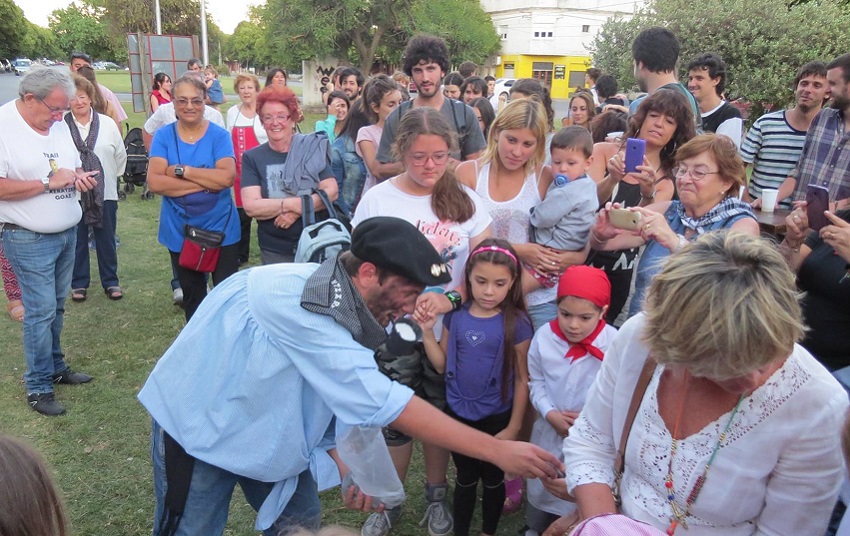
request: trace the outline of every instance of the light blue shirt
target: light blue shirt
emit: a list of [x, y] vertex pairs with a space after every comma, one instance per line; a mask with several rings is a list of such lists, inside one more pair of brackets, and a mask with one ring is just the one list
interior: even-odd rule
[[307, 311], [300, 306], [302, 292], [308, 278], [319, 266], [315, 264], [276, 264], [238, 272], [228, 278], [206, 297], [194, 316], [156, 366], [137, 397], [155, 420], [193, 457], [230, 472], [260, 481], [278, 483], [261, 509], [257, 524], [270, 526], [288, 502], [297, 482], [296, 475], [310, 467], [321, 490], [339, 484], [338, 472], [326, 451], [334, 446], [324, 437], [334, 417], [349, 425], [384, 426], [396, 420], [413, 395], [410, 389], [390, 380], [378, 370], [371, 350], [357, 343], [349, 332], [328, 316]]

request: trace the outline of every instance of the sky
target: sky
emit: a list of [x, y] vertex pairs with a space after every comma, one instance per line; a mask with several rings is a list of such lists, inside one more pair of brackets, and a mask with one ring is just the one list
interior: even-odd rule
[[[247, 20], [247, 11], [251, 4], [257, 2], [248, 2], [229, 0], [206, 0], [207, 11], [222, 31], [231, 35], [237, 24], [243, 20]], [[56, 9], [64, 9], [70, 5], [71, 0], [14, 0], [17, 5], [22, 8], [26, 17], [30, 22], [44, 27], [48, 27], [48, 15]]]

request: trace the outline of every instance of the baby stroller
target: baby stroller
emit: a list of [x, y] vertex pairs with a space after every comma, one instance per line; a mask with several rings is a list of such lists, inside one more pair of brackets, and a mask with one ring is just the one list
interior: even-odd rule
[[146, 184], [146, 178], [148, 166], [148, 155], [144, 145], [142, 130], [138, 127], [129, 130], [124, 139], [124, 143], [127, 154], [127, 162], [125, 171], [123, 175], [123, 189], [119, 186], [118, 196], [121, 201], [125, 200], [128, 194], [134, 192], [136, 186], [143, 187], [141, 198], [145, 200], [153, 198], [155, 194], [149, 191]]

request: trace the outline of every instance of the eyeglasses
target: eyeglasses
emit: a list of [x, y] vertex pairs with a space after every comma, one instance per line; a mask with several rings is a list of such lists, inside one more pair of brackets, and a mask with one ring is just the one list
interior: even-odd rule
[[186, 107], [190, 103], [195, 107], [200, 107], [204, 105], [204, 100], [199, 98], [193, 99], [178, 98], [174, 100], [175, 105], [182, 107]]
[[688, 173], [693, 181], [700, 181], [708, 175], [715, 174], [719, 174], [719, 171], [706, 171], [702, 169], [690, 169], [684, 166], [678, 166], [672, 169], [673, 175], [677, 178], [682, 178]]
[[42, 99], [36, 99], [40, 102], [47, 107], [51, 114], [51, 115], [64, 114], [70, 111], [69, 107], [62, 108], [58, 107], [54, 107], [48, 104]]
[[290, 119], [290, 116], [288, 115], [279, 114], [274, 116], [268, 115], [263, 116], [261, 120], [265, 124], [273, 124], [274, 122], [285, 123]]
[[442, 165], [446, 163], [449, 157], [449, 153], [445, 152], [440, 152], [429, 155], [425, 154], [414, 154], [409, 157], [413, 165], [419, 167], [425, 165], [429, 159], [436, 165]]

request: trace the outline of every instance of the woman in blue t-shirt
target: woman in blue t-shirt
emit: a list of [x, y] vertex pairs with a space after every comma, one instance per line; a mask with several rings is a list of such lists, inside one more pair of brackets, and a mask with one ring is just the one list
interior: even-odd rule
[[231, 195], [231, 189], [236, 173], [233, 147], [230, 136], [226, 130], [203, 118], [206, 87], [199, 79], [181, 76], [172, 87], [177, 121], [158, 130], [155, 134], [151, 146], [147, 182], [150, 191], [163, 195], [158, 239], [170, 252], [183, 291], [185, 316], [188, 322], [207, 293], [206, 273], [179, 266], [179, 258], [183, 245], [185, 225], [225, 234], [217, 264], [212, 273], [213, 284], [218, 283], [238, 270], [238, 243], [241, 234], [239, 220]]
[[[466, 296], [472, 297], [461, 308], [445, 315], [443, 322], [445, 331], [441, 341], [437, 342], [433, 329], [437, 316], [416, 317], [423, 328], [423, 342], [429, 359], [439, 373], [445, 373], [446, 385], [447, 413], [461, 422], [502, 439], [515, 440], [519, 434], [529, 399], [527, 353], [533, 333], [522, 293], [518, 256], [507, 241], [499, 239], [486, 239], [470, 254], [465, 271]], [[477, 497], [478, 480], [483, 482], [481, 534], [492, 535], [496, 533], [505, 497], [504, 472], [493, 464], [452, 452], [457, 472], [453, 503], [454, 535], [468, 536]]]

